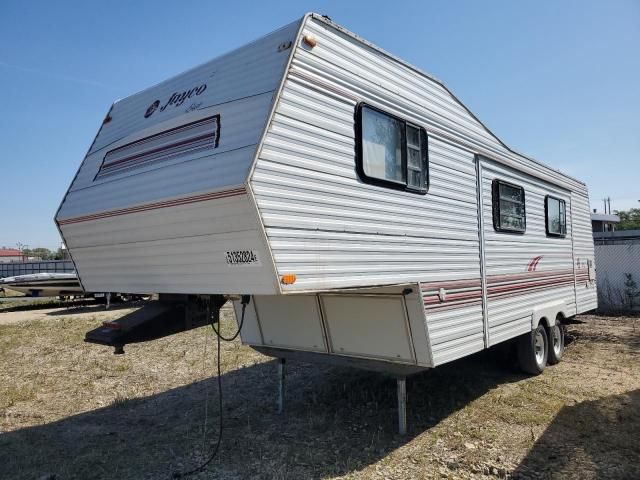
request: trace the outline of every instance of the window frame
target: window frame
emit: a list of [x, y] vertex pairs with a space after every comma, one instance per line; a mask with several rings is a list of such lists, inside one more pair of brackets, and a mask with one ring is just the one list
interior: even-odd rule
[[[567, 233], [566, 204], [566, 200], [550, 195], [545, 195], [545, 231], [547, 236], [552, 237], [561, 238], [565, 238]], [[563, 229], [562, 233], [549, 232], [549, 218], [548, 201], [550, 198], [559, 202], [564, 205], [564, 208], [562, 209]]]
[[[363, 182], [374, 185], [417, 194], [424, 195], [428, 192], [430, 184], [429, 165], [429, 138], [426, 129], [421, 126], [397, 116], [389, 113], [379, 108], [364, 102], [357, 103], [355, 114], [355, 125], [356, 169], [357, 175]], [[401, 163], [405, 176], [405, 182], [384, 179], [367, 175], [364, 168], [363, 145], [363, 130], [362, 125], [364, 108], [366, 108], [391, 118], [401, 123], [404, 127], [401, 133], [402, 151]], [[424, 141], [424, 150], [422, 159], [424, 166], [424, 179], [425, 183], [424, 188], [417, 188], [409, 184], [408, 154], [407, 133], [407, 125], [419, 130], [420, 136], [421, 148]]]
[[[526, 193], [523, 186], [515, 184], [497, 178], [492, 181], [492, 208], [493, 226], [495, 231], [503, 233], [508, 233], [522, 235], [526, 233], [526, 228], [527, 224], [526, 219]], [[504, 185], [512, 188], [519, 189], [522, 193], [522, 208], [523, 212], [522, 214], [524, 226], [522, 230], [513, 228], [503, 227], [500, 222], [500, 197], [499, 186]]]

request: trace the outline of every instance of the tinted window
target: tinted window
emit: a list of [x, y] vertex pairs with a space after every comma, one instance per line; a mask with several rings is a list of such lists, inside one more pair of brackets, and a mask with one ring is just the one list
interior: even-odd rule
[[565, 201], [547, 195], [546, 200], [546, 229], [548, 235], [557, 236], [562, 236], [566, 235], [566, 206]]
[[522, 187], [498, 180], [493, 181], [493, 206], [494, 228], [499, 231], [524, 233], [526, 229], [525, 194]]
[[363, 108], [362, 121], [362, 159], [364, 172], [367, 176], [394, 182], [406, 183], [406, 174], [402, 160], [402, 131], [404, 127], [402, 122], [394, 118], [368, 108]]
[[365, 182], [420, 193], [425, 193], [428, 187], [428, 165], [427, 136], [425, 130], [404, 120], [371, 107], [360, 105], [358, 109], [358, 117], [359, 149], [357, 159], [357, 165], [360, 176]]

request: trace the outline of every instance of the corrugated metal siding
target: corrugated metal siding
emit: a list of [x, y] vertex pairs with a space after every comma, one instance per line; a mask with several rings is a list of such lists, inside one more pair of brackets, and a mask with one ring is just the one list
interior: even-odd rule
[[[278, 274], [296, 273], [297, 283], [282, 288], [289, 292], [421, 281], [434, 365], [452, 360], [484, 348], [475, 167], [472, 151], [488, 152], [523, 169], [561, 184], [584, 188], [580, 183], [509, 151], [460, 105], [442, 86], [312, 17], [303, 27], [303, 34], [313, 34], [319, 42], [314, 49], [298, 46], [287, 79], [250, 182], [266, 230]], [[430, 189], [426, 197], [362, 184], [355, 172], [354, 112], [357, 104], [363, 101], [426, 127], [430, 134]], [[534, 188], [537, 194], [526, 200], [537, 202], [542, 198], [541, 210], [532, 209], [527, 240], [492, 244], [487, 266], [493, 273], [522, 272], [536, 248], [546, 255], [546, 269], [572, 269], [570, 237], [549, 243], [544, 233], [544, 195]], [[523, 332], [525, 310], [530, 315], [536, 292], [525, 292], [525, 305], [510, 312], [509, 299], [496, 297], [493, 304], [493, 334], [496, 342]], [[447, 287], [448, 300], [429, 303], [439, 288], [436, 283], [476, 279], [474, 288]], [[572, 286], [563, 286], [562, 296], [575, 311]], [[551, 186], [550, 194], [561, 190], [568, 201], [567, 191]], [[490, 212], [484, 227], [493, 229]], [[490, 201], [491, 187], [483, 189]], [[541, 228], [542, 235], [532, 233]]]
[[[572, 255], [570, 193], [565, 190], [494, 162], [483, 160], [483, 210], [488, 303], [489, 344], [494, 344], [530, 330], [533, 309], [543, 304], [556, 301], [565, 303], [567, 316], [575, 314], [574, 276]], [[498, 232], [493, 227], [492, 181], [498, 179], [523, 187], [525, 191], [526, 232], [522, 234]], [[567, 207], [567, 235], [563, 238], [547, 236], [545, 226], [545, 195], [550, 195], [565, 200]], [[533, 267], [536, 257], [540, 257]]]
[[[278, 47], [293, 40], [300, 24], [299, 20], [259, 40], [114, 104], [110, 114], [111, 120], [104, 124], [62, 204], [56, 219], [78, 269], [84, 287], [92, 291], [125, 290], [170, 293], [229, 293], [250, 290], [254, 293], [275, 293], [273, 267], [253, 205], [243, 187], [291, 52]], [[158, 144], [169, 153], [162, 158], [152, 149], [152, 157], [126, 155], [127, 168], [96, 177], [107, 153], [123, 145], [160, 136], [168, 139]], [[224, 251], [248, 248], [259, 253], [262, 267], [231, 268], [226, 265]], [[219, 119], [209, 123], [211, 128], [220, 126], [220, 134], [203, 145], [197, 143], [199, 134], [175, 129], [204, 118]], [[207, 88], [178, 107], [170, 105], [162, 112], [159, 107], [145, 119], [147, 108], [158, 100], [163, 107], [175, 92], [186, 91], [205, 84]], [[186, 138], [199, 148], [183, 149], [175, 156], [176, 148], [183, 146]]]
[[[300, 145], [295, 138], [299, 129], [310, 131], [314, 128], [312, 114], [287, 121], [297, 121], [296, 129], [287, 133], [292, 137], [285, 150], [286, 133], [278, 129], [278, 135], [268, 135], [253, 176], [252, 185], [279, 273], [294, 272], [298, 279], [295, 284], [285, 287], [288, 291], [398, 283], [425, 279], [424, 271], [432, 271], [434, 276], [441, 278], [467, 278], [479, 274], [477, 220], [472, 158], [433, 140], [431, 152], [431, 188], [427, 197], [366, 185], [357, 179], [353, 165], [353, 149], [340, 155], [325, 153], [323, 149], [312, 144]], [[343, 117], [343, 122], [352, 126], [353, 111]], [[277, 115], [273, 123], [275, 129], [282, 126]], [[455, 200], [449, 192], [457, 187], [459, 191]], [[456, 166], [457, 174], [447, 173], [452, 164]], [[323, 162], [323, 154], [333, 157]], [[463, 185], [466, 181], [468, 186], [465, 194]]]
[[[430, 143], [430, 190], [426, 196], [390, 190], [362, 183], [355, 174], [353, 124], [355, 102], [319, 93], [296, 79], [290, 79], [286, 85], [264, 144], [251, 183], [266, 230], [279, 275], [290, 272], [297, 274], [296, 284], [282, 287], [287, 291], [316, 290], [403, 282], [479, 278], [479, 255], [474, 155], [434, 138]], [[427, 317], [429, 328], [436, 332], [431, 348], [436, 365], [483, 348], [481, 305], [476, 305], [465, 310], [442, 312]], [[460, 322], [472, 324], [460, 329]]]
[[[257, 40], [135, 94], [116, 102], [111, 113], [112, 121], [104, 126], [93, 146], [92, 151], [98, 150], [130, 134], [166, 120], [181, 116], [192, 103], [203, 103], [196, 108], [204, 108], [251, 96], [274, 91], [278, 86], [290, 50], [278, 51], [279, 44], [293, 40], [301, 21], [296, 21]], [[143, 115], [151, 103], [158, 99], [162, 107], [174, 92], [186, 91], [207, 82], [207, 88], [203, 94], [188, 100], [179, 107], [170, 106], [163, 112], [157, 111], [147, 119]]]
[[318, 45], [311, 50], [305, 47], [298, 48], [291, 71], [291, 75], [299, 75], [315, 83], [323, 92], [332, 91], [337, 98], [346, 94], [355, 99], [367, 99], [379, 107], [403, 117], [409, 115], [433, 133], [453, 138], [458, 142], [465, 142], [474, 151], [493, 154], [502, 161], [509, 162], [526, 172], [546, 178], [561, 185], [584, 189], [584, 184], [546, 166], [510, 151], [478, 121], [469, 112], [444, 86], [384, 53], [365, 44], [315, 16], [306, 21], [303, 33], [315, 35]]
[[[88, 291], [103, 291], [193, 293], [235, 293], [248, 291], [266, 294], [275, 293], [273, 268], [256, 222], [254, 208], [246, 194], [174, 207], [164, 210], [144, 211], [118, 217], [93, 220], [89, 229], [83, 222], [65, 225], [65, 238], [79, 269], [84, 288]], [[258, 253], [261, 266], [227, 266], [225, 252], [229, 250], [252, 250]]]
[[[588, 270], [589, 261], [595, 266], [595, 261], [593, 235], [590, 217], [590, 207], [588, 197], [585, 192], [572, 192], [572, 207], [574, 211], [573, 217], [574, 239], [574, 256], [576, 264], [576, 270], [583, 272]], [[577, 312], [580, 313], [595, 309], [598, 305], [597, 292], [595, 278], [591, 281], [585, 280], [583, 274], [583, 280], [577, 282], [576, 287]]]
[[[291, 50], [278, 51], [278, 46], [284, 42], [293, 41], [299, 21], [253, 43], [116, 103], [111, 112], [111, 121], [103, 126], [72, 185], [58, 215], [58, 219], [189, 194], [195, 192], [211, 191], [243, 184], [273, 102], [273, 96], [281, 81]], [[215, 113], [220, 115], [220, 135], [218, 147], [200, 151], [158, 164], [146, 165], [104, 178], [95, 178], [107, 152], [139, 138], [180, 126]], [[144, 115], [147, 107], [157, 99], [164, 105], [174, 92], [180, 92], [207, 82], [208, 87], [202, 95], [191, 99], [178, 108], [170, 106], [164, 111], [157, 110], [147, 119]]]

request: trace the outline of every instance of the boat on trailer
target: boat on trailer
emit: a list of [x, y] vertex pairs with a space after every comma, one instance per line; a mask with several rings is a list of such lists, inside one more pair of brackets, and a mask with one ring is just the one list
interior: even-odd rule
[[88, 333], [86, 340], [115, 346], [120, 353], [126, 343], [151, 339], [209, 323], [225, 300], [233, 301], [237, 319], [243, 318], [241, 342], [273, 357], [332, 362], [391, 373], [399, 378], [400, 430], [404, 431], [404, 378], [514, 339], [522, 368], [533, 375], [561, 359], [564, 343], [564, 321], [597, 307], [593, 244], [586, 184], [512, 149], [488, 129], [441, 81], [355, 35], [322, 15], [311, 14], [251, 43], [113, 104], [54, 217], [75, 264], [83, 287], [89, 291], [159, 292], [155, 310]]
[[75, 273], [37, 273], [1, 278], [0, 281], [0, 288], [13, 290], [34, 297], [84, 296], [84, 292]]

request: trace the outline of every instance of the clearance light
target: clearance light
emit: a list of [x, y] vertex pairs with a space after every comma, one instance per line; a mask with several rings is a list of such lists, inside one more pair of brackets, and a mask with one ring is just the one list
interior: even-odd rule
[[295, 274], [284, 274], [281, 278], [281, 283], [285, 285], [289, 285], [295, 283], [295, 282], [297, 278]]
[[303, 42], [311, 48], [313, 48], [317, 45], [317, 41], [313, 35], [308, 34], [303, 37]]

